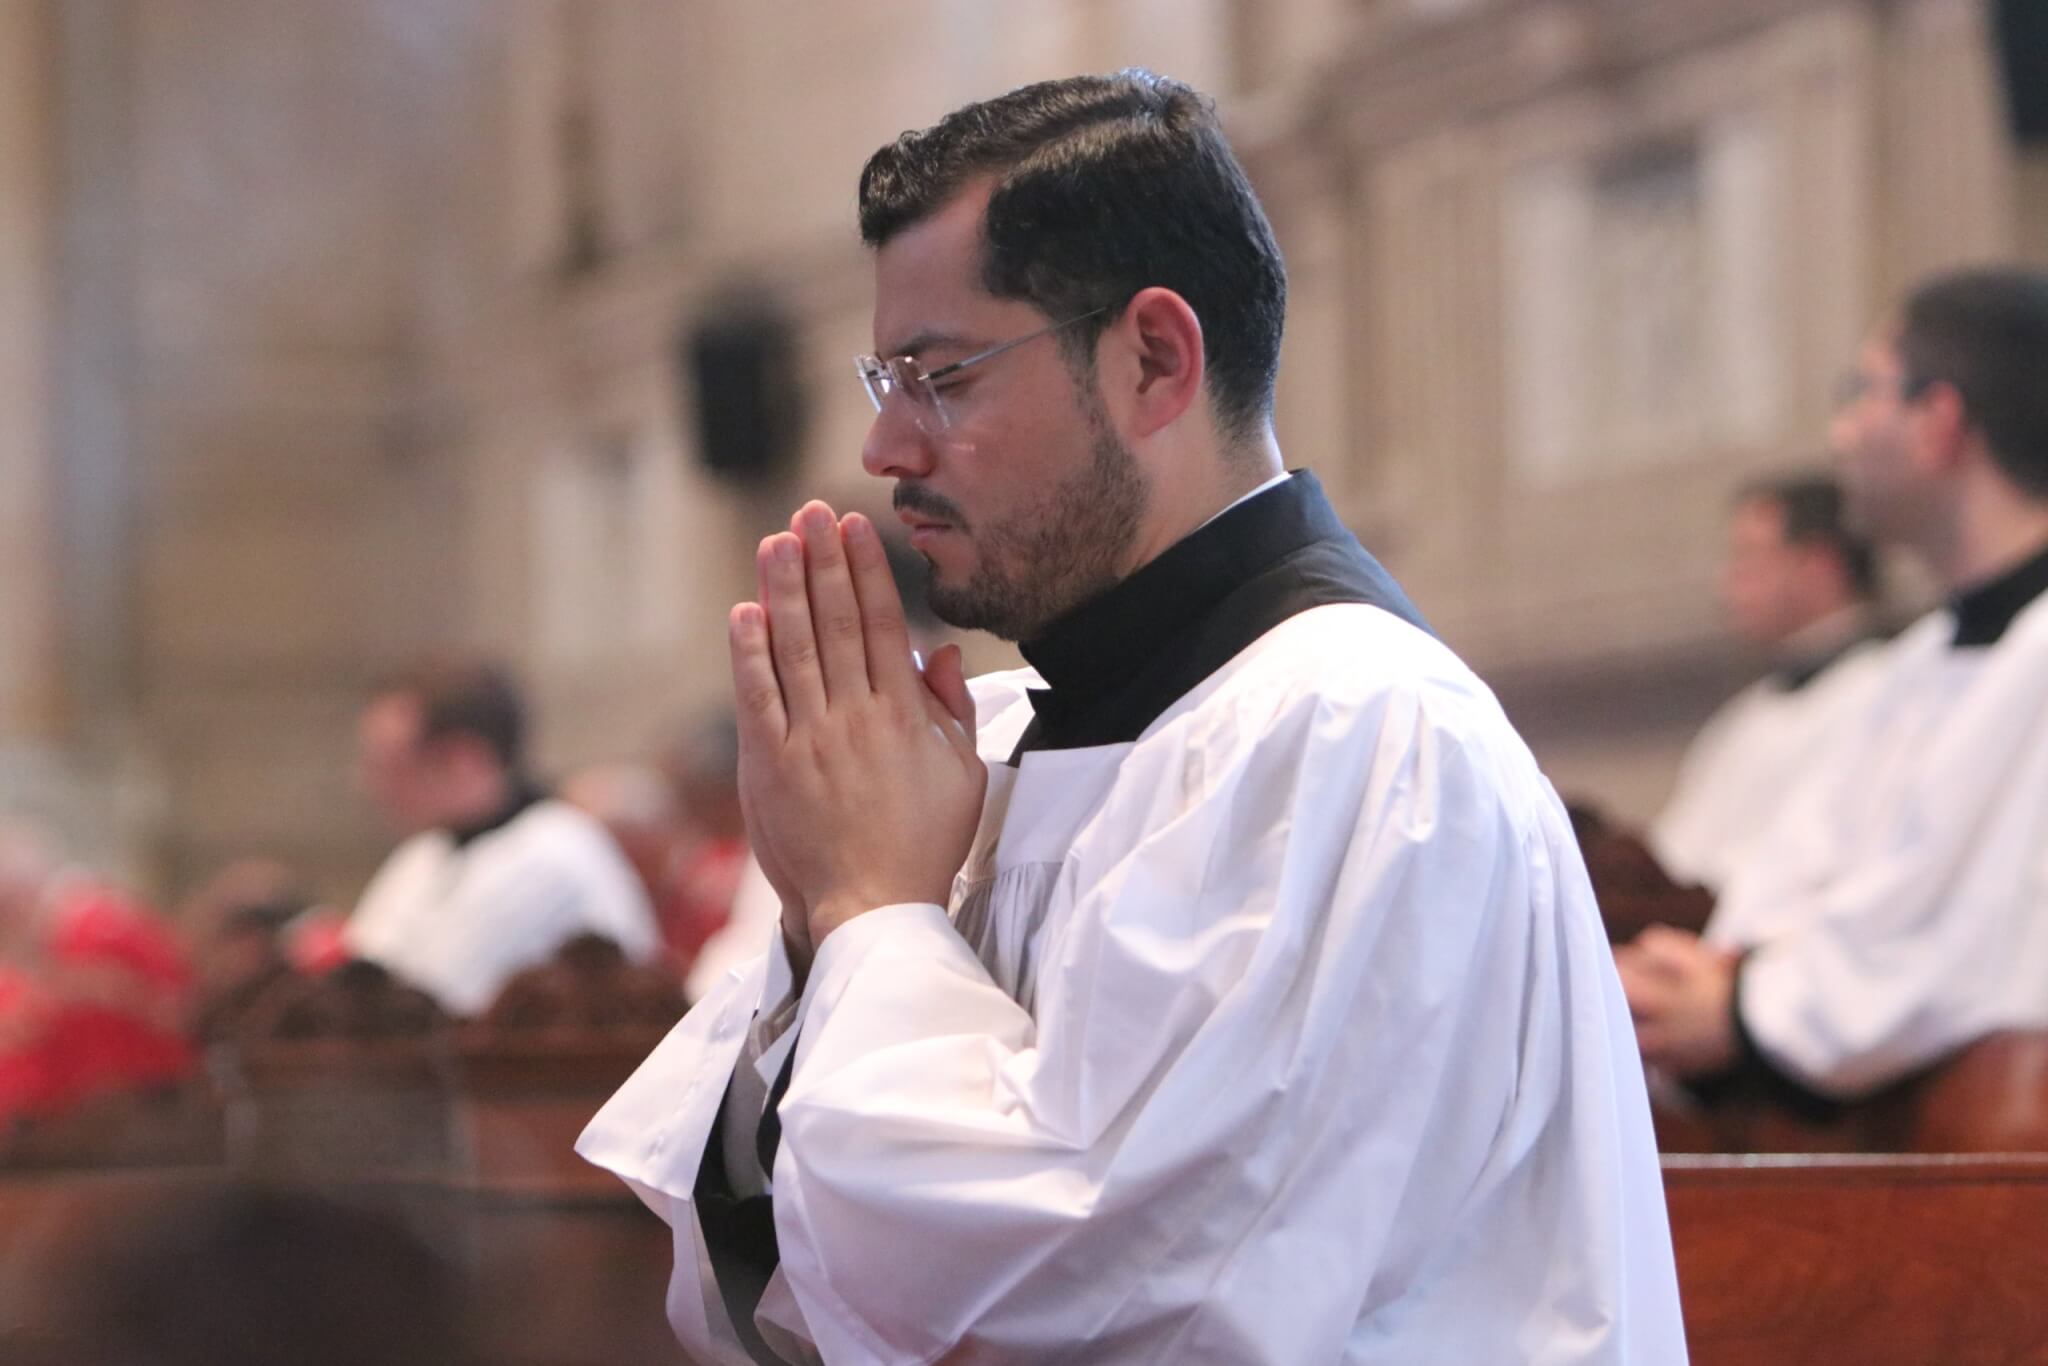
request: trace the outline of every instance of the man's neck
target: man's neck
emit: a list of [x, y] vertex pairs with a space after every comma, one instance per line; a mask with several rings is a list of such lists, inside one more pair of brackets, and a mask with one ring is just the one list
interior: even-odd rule
[[1288, 476], [1284, 471], [1275, 474], [1252, 489], [1238, 496], [1203, 522], [1200, 526], [1206, 526], [1234, 508], [1266, 491], [1286, 481]]
[[1771, 655], [1777, 662], [1794, 664], [1838, 654], [1870, 632], [1870, 610], [1860, 601], [1843, 605], [1809, 622], [1791, 633], [1772, 648]]
[[437, 827], [462, 842], [503, 823], [514, 810], [530, 801], [529, 786], [510, 773], [501, 773], [486, 781], [480, 781], [457, 801], [452, 801]]
[[1139, 556], [1125, 569], [1126, 576], [1238, 504], [1287, 477], [1276, 439], [1269, 426], [1258, 438], [1231, 450], [1186, 451], [1174, 461], [1183, 472], [1203, 471], [1205, 477], [1176, 477], [1172, 489], [1161, 489], [1155, 478], [1154, 497], [1160, 500], [1161, 521], [1155, 534], [1148, 538]]
[[1931, 563], [1949, 594], [1960, 593], [1992, 580], [2048, 549], [2048, 501], [2021, 497], [2002, 481], [1984, 480], [1963, 497], [1958, 507], [1954, 535], [1947, 546], [1929, 550]]

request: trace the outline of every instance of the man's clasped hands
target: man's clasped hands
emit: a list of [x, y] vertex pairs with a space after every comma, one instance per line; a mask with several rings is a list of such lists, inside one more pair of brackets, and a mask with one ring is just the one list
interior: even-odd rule
[[975, 711], [957, 645], [940, 648], [921, 673], [914, 660], [902, 602], [876, 525], [858, 512], [840, 518], [823, 502], [812, 501], [793, 516], [790, 530], [764, 538], [757, 551], [758, 601], [737, 603], [728, 617], [734, 692], [740, 740], [740, 790], [751, 847], [783, 905], [783, 931], [800, 981], [818, 944], [846, 922], [882, 906], [910, 902], [945, 904], [978, 822], [988, 773], [975, 748]]

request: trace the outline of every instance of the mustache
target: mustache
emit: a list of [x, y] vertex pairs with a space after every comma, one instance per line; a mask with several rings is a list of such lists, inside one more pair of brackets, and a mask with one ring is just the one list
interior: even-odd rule
[[933, 520], [946, 522], [962, 530], [966, 529], [966, 520], [957, 505], [923, 485], [909, 482], [898, 482], [892, 493], [892, 507], [899, 512], [908, 511]]

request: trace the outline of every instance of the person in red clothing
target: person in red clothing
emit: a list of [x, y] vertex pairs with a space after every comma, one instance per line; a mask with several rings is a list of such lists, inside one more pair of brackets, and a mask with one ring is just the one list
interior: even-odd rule
[[197, 1053], [184, 1031], [192, 978], [185, 956], [168, 928], [143, 904], [80, 873], [58, 870], [37, 839], [19, 831], [0, 834], [0, 1126], [56, 1115], [100, 1094], [173, 1085], [193, 1072]]

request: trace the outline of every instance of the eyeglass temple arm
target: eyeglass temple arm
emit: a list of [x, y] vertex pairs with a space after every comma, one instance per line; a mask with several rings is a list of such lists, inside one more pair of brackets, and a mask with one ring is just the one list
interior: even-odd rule
[[1048, 333], [1095, 316], [1108, 310], [1108, 304], [1079, 315], [1051, 323], [1041, 329], [999, 344], [926, 373], [927, 380], [935, 380], [1013, 349]]

